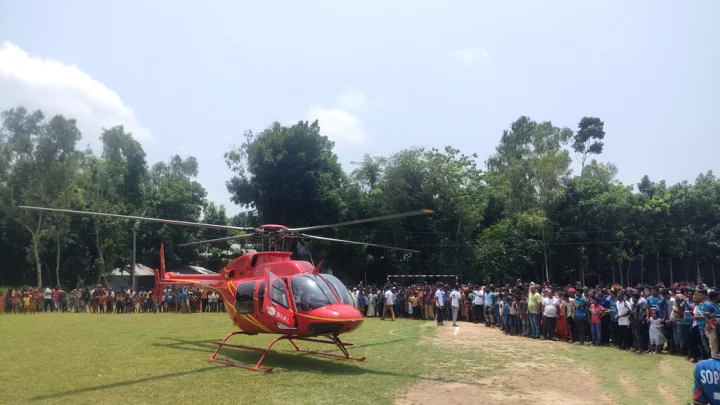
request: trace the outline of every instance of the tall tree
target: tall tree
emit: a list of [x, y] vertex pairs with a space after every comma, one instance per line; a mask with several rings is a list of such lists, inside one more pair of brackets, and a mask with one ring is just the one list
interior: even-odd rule
[[604, 126], [604, 122], [596, 117], [583, 117], [578, 125], [578, 130], [574, 136], [573, 148], [581, 164], [581, 178], [582, 178], [587, 158], [592, 154], [597, 155], [602, 153], [604, 144], [602, 141], [605, 137]]
[[341, 194], [345, 176], [336, 156], [333, 152], [334, 143], [321, 134], [321, 129], [317, 121], [312, 123], [302, 122], [286, 127], [276, 122], [256, 136], [251, 133], [246, 133], [246, 142], [240, 147], [225, 154], [226, 162], [236, 175], [226, 183], [228, 190], [232, 195], [232, 201], [241, 206], [255, 208], [263, 222], [284, 224], [290, 226], [296, 226], [323, 223], [339, 220], [344, 215], [344, 206]]
[[81, 136], [74, 119], [67, 119], [60, 115], [56, 115], [48, 122], [44, 122], [44, 115], [39, 110], [29, 114], [25, 108], [19, 107], [2, 113], [3, 124], [1, 134], [4, 161], [8, 163], [7, 180], [11, 190], [11, 199], [9, 208], [16, 219], [31, 234], [32, 254], [36, 269], [36, 278], [38, 287], [42, 287], [41, 239], [45, 236], [49, 221], [45, 214], [13, 208], [18, 205], [52, 206], [63, 199], [63, 195], [74, 192], [72, 183], [78, 157], [74, 147]]
[[507, 191], [506, 215], [512, 216], [521, 213], [528, 213], [538, 218], [529, 222], [538, 226], [538, 232], [543, 242], [544, 279], [549, 279], [549, 270], [547, 246], [548, 214], [553, 210], [563, 193], [563, 179], [568, 176], [570, 161], [568, 152], [562, 148], [572, 135], [571, 129], [555, 127], [551, 122], [538, 123], [524, 116], [511, 124], [511, 129], [504, 132], [495, 154], [488, 159], [487, 163], [490, 174], [487, 178], [493, 186]]

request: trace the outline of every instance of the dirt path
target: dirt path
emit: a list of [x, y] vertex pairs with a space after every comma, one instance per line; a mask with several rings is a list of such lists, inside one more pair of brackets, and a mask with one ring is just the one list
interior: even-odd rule
[[[459, 330], [448, 324], [439, 328], [436, 338], [429, 338], [431, 344], [445, 351], [457, 352], [460, 364], [454, 364], [470, 371], [456, 382], [424, 381], [413, 386], [401, 393], [396, 401], [397, 405], [431, 404], [436, 405], [460, 405], [497, 400], [503, 403], [540, 405], [563, 403], [581, 405], [612, 405], [612, 401], [603, 394], [599, 384], [588, 371], [581, 368], [568, 358], [557, 354], [568, 349], [568, 345], [560, 342], [549, 342], [502, 335], [498, 330], [479, 325], [460, 323]], [[468, 378], [467, 374], [478, 374], [484, 377]], [[436, 327], [428, 322], [418, 327]], [[494, 367], [497, 363], [506, 365]]]

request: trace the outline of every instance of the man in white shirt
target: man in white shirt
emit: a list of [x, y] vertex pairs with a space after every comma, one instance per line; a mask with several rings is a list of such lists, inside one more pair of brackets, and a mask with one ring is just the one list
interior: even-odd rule
[[445, 285], [440, 284], [437, 289], [435, 293], [435, 317], [437, 321], [438, 326], [442, 326], [444, 317], [443, 311], [444, 305], [444, 293]]
[[546, 297], [542, 299], [543, 321], [543, 336], [545, 340], [555, 340], [555, 334], [559, 301], [554, 295], [553, 289], [546, 290]]
[[359, 292], [357, 288], [354, 288], [352, 294], [351, 292], [351, 296], [353, 300], [353, 306], [357, 308], [358, 308], [358, 304]]
[[475, 290], [473, 293], [473, 300], [474, 322], [476, 324], [484, 322], [483, 315], [484, 293], [483, 288], [476, 284]]
[[48, 286], [44, 291], [44, 312], [47, 312], [49, 308], [54, 313], [54, 309], [52, 305], [52, 291]]
[[624, 350], [629, 350], [632, 344], [632, 337], [630, 328], [631, 318], [630, 318], [633, 305], [630, 301], [626, 300], [626, 296], [624, 291], [618, 291], [616, 306], [617, 310], [617, 316], [616, 316], [618, 327], [618, 333], [619, 341], [615, 344]]
[[453, 326], [457, 326], [456, 323], [457, 316], [459, 311], [459, 301], [461, 297], [460, 293], [457, 290], [457, 286], [455, 286], [449, 296], [451, 301]]
[[382, 316], [380, 320], [384, 320], [387, 312], [389, 311], [391, 315], [393, 321], [395, 321], [394, 310], [394, 295], [391, 290], [391, 289], [388, 285], [384, 294], [384, 307]]

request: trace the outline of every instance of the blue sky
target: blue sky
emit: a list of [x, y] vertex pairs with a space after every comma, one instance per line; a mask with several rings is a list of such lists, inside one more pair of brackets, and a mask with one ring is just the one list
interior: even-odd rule
[[361, 2], [315, 1], [238, 2], [138, 1], [71, 1], [53, 2], [0, 0], [0, 109], [20, 104], [78, 118], [85, 142], [97, 146], [101, 127], [124, 123], [140, 139], [151, 163], [175, 154], [196, 156], [200, 164], [200, 180], [214, 201], [225, 204], [231, 214], [241, 210], [230, 202], [224, 182], [232, 176], [222, 158], [247, 128], [258, 132], [277, 120], [285, 124], [318, 118], [325, 133], [337, 142], [336, 151], [347, 170], [366, 153], [385, 155], [413, 146], [453, 146], [468, 154], [477, 152], [481, 163], [493, 152], [504, 129], [521, 115], [575, 129], [582, 116], [597, 116], [605, 121], [606, 147], [599, 159], [617, 164], [621, 182], [636, 184], [644, 174], [673, 183], [694, 178], [707, 170], [719, 171], [720, 138], [715, 121], [720, 114], [720, 45], [720, 2], [622, 1], [530, 1], [492, 2], [365, 1]]

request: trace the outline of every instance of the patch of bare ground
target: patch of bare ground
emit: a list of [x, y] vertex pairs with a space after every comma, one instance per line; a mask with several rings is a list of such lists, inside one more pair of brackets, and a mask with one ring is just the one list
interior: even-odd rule
[[661, 373], [665, 376], [669, 376], [673, 374], [673, 370], [669, 363], [665, 360], [661, 360], [659, 365]]
[[[474, 378], [467, 376], [479, 372], [486, 375], [493, 368], [489, 365], [476, 369], [472, 367], [464, 368], [470, 373], [463, 373], [453, 382], [454, 377], [446, 376], [441, 380], [432, 378], [424, 379], [408, 389], [397, 398], [396, 405], [432, 404], [437, 405], [468, 405], [477, 403], [477, 398], [484, 398], [483, 403], [488, 400], [521, 405], [526, 404], [536, 405], [565, 403], [577, 405], [609, 405], [615, 403], [604, 394], [597, 380], [586, 370], [581, 368], [568, 358], [559, 358], [553, 354], [560, 350], [567, 350], [567, 344], [560, 342], [548, 342], [504, 335], [497, 330], [480, 325], [461, 323], [459, 331], [450, 325], [440, 327], [433, 343], [443, 348], [470, 349], [481, 351], [483, 356], [477, 363], [483, 364], [482, 359], [498, 359], [501, 365], [497, 372], [488, 377]], [[518, 356], [518, 353], [533, 353], [533, 355]], [[553, 378], [547, 378], [549, 370]]]
[[637, 387], [632, 383], [632, 377], [626, 374], [620, 374], [617, 378], [620, 386], [622, 387], [626, 394], [633, 396], [637, 395], [639, 391]]
[[661, 383], [658, 387], [659, 392], [664, 401], [665, 404], [680, 404], [681, 400], [665, 385]]

